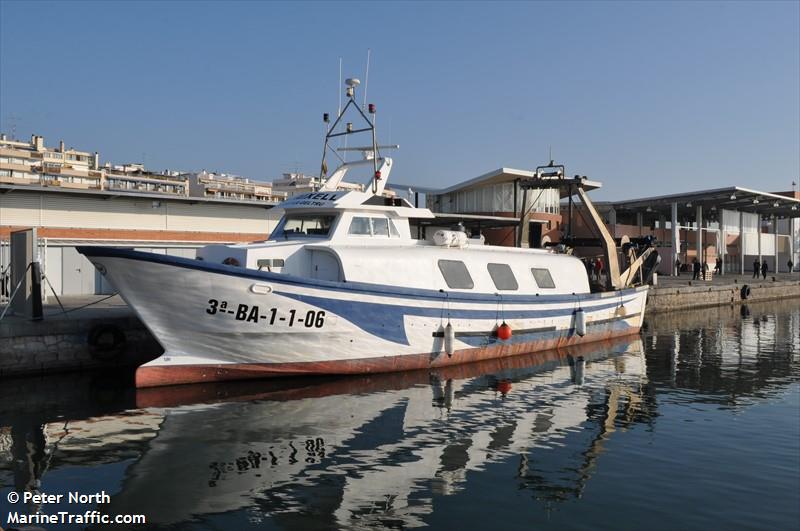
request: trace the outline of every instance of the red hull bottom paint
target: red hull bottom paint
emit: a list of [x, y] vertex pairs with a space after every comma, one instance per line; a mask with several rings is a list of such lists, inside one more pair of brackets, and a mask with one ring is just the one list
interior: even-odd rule
[[624, 330], [610, 330], [587, 335], [582, 338], [577, 335], [527, 343], [511, 344], [500, 343], [487, 347], [457, 350], [450, 357], [444, 353], [414, 354], [345, 360], [272, 364], [268, 363], [199, 365], [144, 366], [137, 369], [135, 383], [137, 388], [208, 382], [294, 376], [383, 373], [434, 368], [514, 356], [603, 340], [638, 333], [639, 329], [632, 327]]

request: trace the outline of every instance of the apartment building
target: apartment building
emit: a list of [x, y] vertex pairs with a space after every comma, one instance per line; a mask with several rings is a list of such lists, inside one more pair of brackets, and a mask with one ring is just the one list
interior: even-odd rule
[[189, 184], [189, 195], [193, 197], [202, 197], [227, 200], [273, 202], [284, 201], [287, 197], [286, 192], [274, 191], [272, 183], [255, 181], [239, 176], [230, 174], [209, 172], [205, 171], [183, 174]]
[[0, 183], [9, 184], [43, 186], [83, 189], [103, 189], [103, 172], [99, 167], [99, 154], [76, 150], [74, 148], [66, 149], [62, 140], [57, 148], [46, 147], [42, 136], [32, 134], [30, 142], [8, 139], [5, 134], [0, 134]]
[[[281, 179], [272, 181], [272, 187], [274, 191], [286, 194], [287, 198], [298, 194], [318, 191], [325, 182], [316, 176], [312, 176], [300, 173], [283, 173]], [[350, 190], [363, 191], [364, 184], [343, 182], [337, 188], [341, 190]]]
[[132, 163], [121, 165], [112, 165], [108, 163], [103, 166], [105, 174], [106, 190], [113, 190], [165, 194], [189, 197], [189, 180], [187, 175], [180, 172], [167, 170], [160, 172], [153, 172], [145, 169], [144, 165], [139, 163]]

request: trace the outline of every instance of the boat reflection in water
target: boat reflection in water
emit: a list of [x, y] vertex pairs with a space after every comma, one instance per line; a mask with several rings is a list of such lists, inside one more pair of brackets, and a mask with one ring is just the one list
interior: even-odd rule
[[[163, 406], [163, 421], [141, 458], [128, 469], [121, 492], [113, 496], [108, 512], [122, 514], [147, 509], [150, 523], [175, 524], [210, 514], [247, 509], [249, 522], [272, 514], [300, 512], [342, 527], [383, 522], [385, 518], [408, 525], [422, 525], [421, 517], [432, 511], [431, 495], [458, 492], [468, 473], [515, 456], [519, 459], [518, 480], [544, 498], [578, 495], [607, 436], [621, 425], [650, 418], [652, 403], [643, 394], [646, 367], [639, 337], [571, 349], [446, 368], [433, 372], [413, 372], [290, 384], [283, 382], [240, 382], [137, 390], [138, 406], [150, 409]], [[546, 471], [530, 457], [536, 448], [559, 447], [571, 434], [585, 436], [587, 422], [595, 426], [581, 453], [579, 462], [548, 461]], [[213, 403], [178, 406], [191, 401], [220, 401]]]

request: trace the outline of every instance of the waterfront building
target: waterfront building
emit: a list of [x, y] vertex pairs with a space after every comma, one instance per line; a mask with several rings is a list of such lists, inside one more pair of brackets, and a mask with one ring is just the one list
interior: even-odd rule
[[193, 197], [203, 197], [219, 199], [248, 200], [253, 201], [276, 202], [286, 200], [287, 192], [275, 190], [272, 183], [255, 181], [240, 176], [222, 173], [204, 171], [184, 174], [189, 183], [189, 195]]
[[[278, 192], [285, 193], [288, 198], [298, 194], [318, 191], [324, 182], [319, 177], [298, 173], [284, 173], [281, 178], [272, 182], [273, 191]], [[343, 182], [337, 188], [341, 190], [347, 190], [364, 191], [364, 184]]]
[[[742, 274], [752, 270], [754, 260], [766, 261], [770, 272], [788, 272], [789, 260], [793, 263], [795, 271], [800, 270], [800, 194], [796, 191], [773, 193], [735, 186], [636, 199], [593, 203], [617, 241], [650, 236], [655, 237], [662, 260], [658, 270], [660, 274], [676, 274], [675, 264], [679, 261], [685, 268], [696, 258], [713, 270], [718, 256], [723, 262], [722, 272]], [[534, 172], [509, 168], [502, 168], [439, 190], [425, 189], [427, 207], [437, 214], [457, 214], [466, 219], [480, 215], [488, 221], [502, 217], [518, 220], [513, 226], [481, 229], [487, 243], [514, 246], [519, 238], [523, 246], [542, 247], [571, 238], [576, 242], [574, 255], [593, 258], [601, 254], [599, 246], [592, 245], [590, 240], [597, 237], [586, 224], [589, 217], [576, 198], [571, 206], [560, 198], [557, 190], [533, 190], [524, 195], [521, 184], [534, 176]], [[526, 237], [520, 238], [518, 219], [525, 217]], [[570, 207], [573, 211], [570, 223]]]
[[105, 189], [110, 190], [165, 194], [189, 197], [189, 181], [186, 175], [179, 172], [167, 170], [160, 172], [147, 171], [142, 163], [132, 163], [121, 165], [114, 165], [107, 163], [102, 167], [105, 174]]
[[[519, 219], [521, 212], [526, 212], [526, 219], [528, 226], [528, 237], [522, 242], [524, 246], [538, 248], [552, 241], [558, 241], [558, 231], [561, 225], [562, 217], [560, 213], [560, 194], [558, 189], [535, 190], [524, 195], [520, 187], [520, 181], [532, 178], [535, 174], [531, 171], [503, 167], [477, 177], [440, 190], [428, 190], [426, 194], [426, 206], [435, 213], [448, 214], [470, 215]], [[516, 245], [517, 235], [517, 226], [511, 226], [482, 229], [487, 244], [512, 246]], [[523, 194], [525, 202], [523, 206]]]
[[194, 197], [115, 190], [79, 190], [27, 185], [23, 188], [0, 182], [0, 271], [4, 271], [9, 263], [8, 243], [11, 231], [37, 228], [43, 269], [55, 293], [72, 295], [110, 292], [110, 288], [87, 260], [74, 249], [78, 245], [110, 245], [194, 258], [196, 249], [211, 243], [242, 243], [266, 239], [274, 227], [279, 215], [271, 210], [275, 203]]
[[[174, 171], [152, 172], [139, 163], [116, 165], [108, 163], [101, 166], [98, 153], [65, 148], [62, 141], [57, 148], [45, 147], [43, 136], [33, 135], [30, 142], [17, 141], [0, 134], [0, 273], [5, 272], [9, 262], [9, 238], [12, 231], [37, 228], [41, 260], [48, 283], [45, 287], [46, 294], [71, 295], [108, 293], [111, 288], [89, 262], [74, 249], [78, 245], [113, 245], [194, 258], [196, 248], [212, 243], [241, 243], [266, 239], [280, 216], [279, 212], [272, 210], [286, 195], [272, 192], [269, 183], [257, 183], [241, 177], [206, 174], [192, 187], [191, 174]], [[0, 293], [8, 295], [8, 285]]]
[[[767, 262], [770, 273], [786, 273], [790, 259], [797, 271], [800, 258], [800, 195], [796, 192], [768, 192], [736, 186], [610, 202], [608, 221], [616, 237], [653, 236], [659, 242], [661, 261], [660, 274], [676, 274], [675, 265], [679, 260], [683, 267], [690, 266], [696, 257], [713, 271], [717, 258], [721, 260], [723, 274], [742, 274], [753, 271], [753, 261]], [[581, 216], [575, 216], [576, 233], [580, 234]]]

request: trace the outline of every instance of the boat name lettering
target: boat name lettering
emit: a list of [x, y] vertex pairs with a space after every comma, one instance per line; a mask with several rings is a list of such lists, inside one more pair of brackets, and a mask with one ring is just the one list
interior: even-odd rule
[[236, 320], [257, 323], [264, 321], [268, 327], [278, 324], [286, 324], [290, 327], [297, 326], [302, 326], [306, 328], [322, 328], [325, 323], [326, 311], [309, 310], [304, 313], [295, 309], [283, 310], [276, 308], [263, 309], [257, 305], [239, 304], [230, 303], [214, 299], [208, 299], [208, 306], [205, 310], [208, 315], [232, 315]]
[[339, 194], [333, 193], [318, 192], [316, 193], [310, 193], [303, 196], [301, 196], [297, 199], [323, 200], [321, 201], [333, 201], [337, 199]]
[[[208, 487], [216, 487], [220, 482], [251, 471], [260, 471], [264, 468], [297, 464], [303, 462], [310, 464], [321, 462], [325, 459], [327, 453], [325, 441], [321, 436], [314, 439], [306, 439], [304, 445], [293, 441], [272, 445], [262, 451], [250, 450], [246, 454], [236, 457], [230, 461], [214, 461], [209, 464], [211, 476], [208, 482]], [[305, 446], [305, 452], [301, 449]]]

